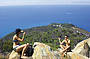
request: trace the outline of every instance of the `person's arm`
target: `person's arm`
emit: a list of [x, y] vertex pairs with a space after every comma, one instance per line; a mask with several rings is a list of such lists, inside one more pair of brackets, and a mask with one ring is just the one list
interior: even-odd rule
[[62, 44], [66, 41], [64, 40], [60, 43]]
[[23, 40], [24, 42], [24, 37], [26, 33], [24, 31], [22, 39], [18, 37], [16, 37], [17, 40], [22, 42]]
[[24, 31], [23, 35], [22, 40], [24, 39], [26, 33]]
[[22, 42], [23, 41], [25, 40], [17, 37], [16, 38], [17, 40]]
[[61, 43], [61, 40], [60, 42], [61, 38], [57, 38], [59, 39], [59, 43]]
[[60, 42], [61, 38], [58, 38], [61, 45], [64, 43], [64, 39], [61, 43], [61, 40]]

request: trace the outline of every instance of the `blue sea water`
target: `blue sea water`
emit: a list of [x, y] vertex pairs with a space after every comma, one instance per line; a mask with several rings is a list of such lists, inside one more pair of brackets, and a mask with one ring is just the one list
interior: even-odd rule
[[90, 5], [66, 5], [68, 6], [64, 5], [33, 5], [29, 6], [0, 6], [0, 38], [6, 35], [11, 32], [15, 31], [16, 28], [19, 28], [24, 29], [33, 27], [47, 25], [53, 23], [70, 23], [75, 25], [86, 30], [90, 32]]

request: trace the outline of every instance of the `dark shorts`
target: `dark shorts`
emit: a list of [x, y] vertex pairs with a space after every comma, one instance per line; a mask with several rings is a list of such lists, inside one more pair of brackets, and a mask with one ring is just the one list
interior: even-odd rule
[[71, 52], [71, 48], [70, 46], [67, 50], [67, 52]]

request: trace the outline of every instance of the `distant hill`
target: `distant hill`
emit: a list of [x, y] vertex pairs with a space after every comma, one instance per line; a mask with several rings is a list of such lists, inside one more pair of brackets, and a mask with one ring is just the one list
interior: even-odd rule
[[[70, 40], [71, 40], [71, 48], [75, 48], [73, 47], [79, 42], [90, 37], [90, 32], [87, 31], [75, 26], [76, 25], [70, 24], [63, 24], [57, 23], [53, 23], [51, 24], [50, 24], [46, 26], [35, 27], [23, 30], [25, 31], [27, 35], [25, 37], [25, 41], [20, 44], [23, 44], [29, 42], [31, 44], [33, 44], [35, 42], [41, 42], [46, 44], [50, 46], [51, 46], [52, 49], [55, 50], [58, 48], [59, 48], [59, 42], [58, 38], [60, 35], [63, 41], [65, 35], [68, 35]], [[13, 32], [0, 39], [0, 52], [11, 52], [12, 50], [12, 42], [13, 44], [12, 38], [15, 33]], [[21, 36], [22, 38], [22, 35]]]

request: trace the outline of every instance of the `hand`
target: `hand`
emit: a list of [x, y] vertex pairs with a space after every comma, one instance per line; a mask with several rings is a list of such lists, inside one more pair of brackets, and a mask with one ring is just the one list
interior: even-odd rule
[[61, 38], [57, 38], [60, 40], [61, 40]]
[[22, 34], [25, 35], [27, 33], [25, 32]]

